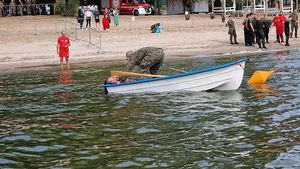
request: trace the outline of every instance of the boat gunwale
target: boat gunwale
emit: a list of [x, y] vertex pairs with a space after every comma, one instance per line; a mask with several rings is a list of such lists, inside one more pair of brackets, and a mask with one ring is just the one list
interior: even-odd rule
[[212, 67], [200, 69], [189, 72], [182, 73], [178, 74], [175, 74], [159, 78], [148, 78], [140, 80], [130, 82], [126, 82], [117, 84], [104, 84], [100, 86], [104, 87], [115, 87], [125, 85], [129, 85], [141, 83], [156, 81], [170, 79], [187, 76], [196, 74], [201, 73], [212, 71], [228, 67], [232, 66], [239, 63], [245, 62], [249, 60], [248, 58], [244, 58], [236, 61], [227, 63], [222, 65], [219, 65]]

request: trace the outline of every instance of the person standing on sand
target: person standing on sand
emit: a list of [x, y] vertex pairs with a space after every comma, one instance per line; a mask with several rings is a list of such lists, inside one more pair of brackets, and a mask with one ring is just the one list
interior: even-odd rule
[[286, 39], [286, 43], [285, 46], [291, 46], [289, 44], [290, 30], [290, 21], [288, 20], [286, 20], [284, 24], [284, 29], [286, 38], [284, 39]]
[[90, 10], [89, 8], [85, 13], [86, 23], [86, 28], [91, 28], [91, 19], [93, 15], [93, 14]]
[[256, 14], [255, 17], [255, 29], [256, 41], [260, 49], [261, 48], [267, 49], [265, 45], [265, 37], [263, 27], [264, 27], [263, 22], [261, 19], [259, 14]]
[[[106, 18], [107, 18], [109, 22], [109, 24], [111, 23], [110, 12], [108, 9], [109, 8], [105, 8], [103, 14], [105, 19]], [[110, 24], [109, 26], [108, 24], [108, 30], [110, 28]]]
[[273, 20], [273, 24], [276, 28], [276, 40], [277, 38], [276, 42], [279, 43], [280, 43], [280, 39], [281, 39], [281, 43], [284, 43], [283, 35], [284, 27], [284, 23], [286, 19], [286, 18], [287, 17], [283, 16], [283, 12], [281, 10], [279, 14], [277, 13]]
[[119, 25], [119, 15], [118, 10], [116, 7], [113, 12], [114, 21], [114, 25], [117, 26]]
[[105, 14], [102, 20], [102, 22], [103, 30], [106, 32], [109, 28], [109, 21], [106, 15]]
[[[229, 19], [226, 25], [229, 29], [228, 33], [230, 36], [230, 42], [232, 45], [236, 44], [240, 44], [237, 42], [237, 36], [235, 26], [235, 24], [233, 20], [232, 16], [229, 16]], [[233, 39], [234, 37], [234, 41], [233, 43]]]
[[96, 29], [99, 30], [100, 28], [100, 14], [98, 8], [99, 7], [95, 7], [94, 16], [96, 25]]
[[77, 20], [80, 25], [80, 29], [83, 29], [84, 15], [84, 13], [82, 11], [81, 6], [78, 10], [78, 13]]
[[9, 5], [10, 14], [13, 16], [17, 15], [16, 14], [16, 5], [14, 1], [15, 0], [12, 0]]
[[254, 13], [249, 13], [251, 14], [247, 14], [247, 17], [245, 21], [246, 32], [244, 33], [246, 33], [245, 38], [245, 46], [252, 46], [254, 45], [253, 40], [254, 42], [253, 38], [254, 40], [254, 29], [253, 25], [252, 21], [253, 22], [251, 18], [252, 18], [253, 14]]
[[60, 59], [60, 66], [62, 70], [63, 68], [63, 59], [65, 58], [68, 70], [70, 68], [69, 61], [69, 48], [71, 44], [69, 39], [66, 35], [66, 32], [62, 31], [60, 37], [58, 37], [57, 44], [57, 54], [59, 55]]
[[293, 10], [295, 11], [288, 17], [291, 18], [291, 31], [290, 38], [292, 38], [292, 36], [295, 29], [295, 38], [297, 38], [298, 24], [298, 19], [297, 10]]
[[263, 28], [265, 37], [266, 43], [269, 43], [269, 31], [271, 27], [272, 23], [272, 21], [268, 18], [267, 17], [265, 14], [263, 21], [264, 27]]

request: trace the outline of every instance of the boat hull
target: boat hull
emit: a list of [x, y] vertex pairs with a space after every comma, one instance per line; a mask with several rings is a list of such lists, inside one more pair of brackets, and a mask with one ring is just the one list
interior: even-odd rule
[[104, 85], [108, 93], [133, 93], [156, 92], [161, 92], [184, 91], [195, 91], [218, 90], [235, 90], [239, 88], [241, 84], [243, 79], [245, 63], [248, 60], [244, 59], [236, 62], [232, 62], [228, 64], [206, 69], [199, 70], [191, 72], [185, 73], [169, 76], [162, 78], [156, 78], [146, 79], [138, 81], [133, 82], [129, 82], [118, 84], [108, 84]]

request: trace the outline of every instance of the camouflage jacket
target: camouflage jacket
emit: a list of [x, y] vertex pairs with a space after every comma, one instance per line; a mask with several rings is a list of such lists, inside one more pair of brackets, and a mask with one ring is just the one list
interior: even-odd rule
[[164, 51], [163, 50], [162, 48], [152, 47], [144, 47], [140, 49], [139, 49], [129, 56], [128, 64], [126, 68], [126, 71], [132, 71], [135, 65], [140, 65], [141, 61], [145, 58], [144, 57], [148, 56], [154, 60], [158, 60], [156, 58], [162, 56], [158, 56], [153, 53], [158, 53], [155, 51], [160, 50]]

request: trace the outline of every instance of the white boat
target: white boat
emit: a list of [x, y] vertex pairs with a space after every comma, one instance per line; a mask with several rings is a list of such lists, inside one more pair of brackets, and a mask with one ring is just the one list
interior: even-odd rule
[[219, 65], [214, 67], [201, 69], [189, 72], [177, 74], [172, 75], [159, 78], [148, 78], [140, 80], [115, 84], [106, 84], [102, 85], [105, 89], [106, 93], [134, 93], [157, 92], [161, 92], [184, 91], [195, 91], [218, 90], [222, 91], [225, 90], [237, 90], [240, 86], [242, 82], [244, 73], [245, 63], [248, 59], [241, 59], [234, 62], [231, 62], [223, 65]]

